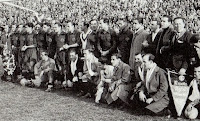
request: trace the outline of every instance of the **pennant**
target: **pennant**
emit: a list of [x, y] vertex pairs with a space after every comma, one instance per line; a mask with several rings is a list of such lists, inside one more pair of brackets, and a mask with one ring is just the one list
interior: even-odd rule
[[175, 74], [174, 73], [172, 77], [172, 74], [174, 72], [170, 73], [170, 71], [168, 71], [168, 77], [170, 88], [172, 95], [176, 111], [178, 116], [181, 116], [182, 112], [183, 109], [186, 103], [188, 96], [190, 87], [185, 85], [180, 85], [176, 83], [172, 84], [172, 82], [177, 82], [178, 78], [177, 78], [178, 76], [176, 75], [175, 77]]

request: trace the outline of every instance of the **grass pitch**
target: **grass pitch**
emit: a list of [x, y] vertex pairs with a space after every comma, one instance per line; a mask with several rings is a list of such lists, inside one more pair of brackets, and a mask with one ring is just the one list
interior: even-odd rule
[[[44, 89], [40, 89], [24, 87], [20, 86], [20, 85], [9, 82], [2, 82], [1, 80], [0, 85], [0, 121], [64, 121], [68, 120], [87, 121], [91, 120], [100, 121], [100, 120], [105, 121], [125, 121], [123, 120], [130, 121], [128, 120], [137, 121], [176, 121], [172, 118], [169, 119], [165, 117], [155, 117], [144, 115], [139, 115], [134, 111], [130, 109], [120, 110], [113, 108], [109, 108], [104, 104], [98, 106], [94, 104], [94, 99], [85, 99], [77, 97], [75, 93], [70, 91], [59, 90], [52, 92], [45, 92]], [[185, 121], [182, 118], [181, 121]]]

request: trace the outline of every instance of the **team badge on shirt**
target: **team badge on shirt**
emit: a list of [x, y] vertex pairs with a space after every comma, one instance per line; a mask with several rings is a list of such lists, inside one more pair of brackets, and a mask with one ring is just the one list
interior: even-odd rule
[[32, 36], [30, 39], [31, 43], [33, 40]]
[[50, 38], [49, 37], [48, 42], [52, 42], [52, 39]]
[[71, 36], [73, 42], [77, 41], [76, 40], [74, 35]]
[[63, 42], [66, 40], [63, 38], [61, 38], [60, 41]]
[[127, 37], [124, 39], [127, 41], [129, 41], [129, 38]]

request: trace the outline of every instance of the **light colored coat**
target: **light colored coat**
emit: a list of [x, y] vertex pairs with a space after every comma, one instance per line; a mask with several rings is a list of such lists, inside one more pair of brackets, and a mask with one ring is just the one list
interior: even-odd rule
[[138, 32], [133, 34], [133, 37], [131, 45], [130, 54], [129, 60], [129, 64], [132, 70], [135, 70], [135, 54], [143, 52], [142, 51], [142, 44], [146, 39], [148, 35], [148, 33], [143, 29], [139, 30]]
[[130, 66], [121, 61], [119, 64], [120, 65], [116, 68], [114, 68], [114, 70], [113, 75], [111, 81], [112, 79], [112, 84], [117, 84], [115, 83], [119, 80], [121, 80], [122, 83], [121, 83], [115, 87], [114, 91], [110, 92], [106, 95], [106, 100], [108, 104], [111, 104], [112, 102], [118, 100], [116, 99], [120, 99], [126, 103], [128, 103], [128, 99], [127, 97], [131, 88], [131, 86], [129, 82], [130, 82]]

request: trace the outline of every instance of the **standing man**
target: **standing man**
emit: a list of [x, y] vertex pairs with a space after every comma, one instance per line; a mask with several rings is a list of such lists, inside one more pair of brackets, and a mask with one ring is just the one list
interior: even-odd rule
[[14, 56], [15, 60], [16, 70], [15, 69], [15, 74], [18, 75], [20, 74], [20, 65], [18, 60], [20, 59], [18, 59], [20, 50], [19, 45], [19, 35], [18, 37], [19, 33], [18, 35], [17, 30], [15, 23], [13, 26], [12, 24], [12, 27], [10, 35], [11, 42], [12, 52]]
[[98, 44], [97, 42], [98, 49], [101, 54], [100, 58], [101, 58], [107, 61], [107, 63], [110, 63], [110, 59], [112, 54], [116, 51], [116, 47], [117, 37], [115, 32], [109, 28], [109, 21], [108, 19], [104, 19], [100, 24], [101, 24], [102, 30], [100, 30], [97, 37], [98, 39]]
[[20, 49], [24, 52], [24, 56], [25, 56], [23, 63], [24, 61], [24, 66], [26, 66], [26, 63], [32, 59], [38, 60], [37, 59], [37, 48], [36, 50], [37, 44], [36, 39], [33, 32], [33, 23], [27, 23], [25, 26], [26, 31], [27, 33], [25, 38], [25, 42], [22, 48]]
[[63, 47], [63, 49], [67, 50], [69, 53], [69, 49], [74, 48], [77, 50], [77, 51], [79, 55], [81, 50], [80, 49], [81, 46], [80, 33], [79, 31], [75, 29], [75, 23], [74, 23], [70, 21], [68, 21], [67, 24], [68, 31], [66, 41], [66, 43]]
[[150, 23], [150, 32], [151, 32], [147, 37], [146, 41], [145, 41], [142, 43], [143, 47], [144, 54], [145, 53], [153, 53], [151, 54], [156, 55], [156, 48], [158, 41], [160, 35], [158, 34], [160, 30], [160, 22], [157, 20], [153, 19]]
[[129, 60], [129, 64], [132, 70], [134, 71], [135, 69], [135, 57], [136, 53], [141, 53], [142, 51], [142, 44], [146, 39], [148, 34], [144, 29], [143, 22], [143, 18], [136, 18], [138, 19], [134, 19], [133, 22], [133, 28], [135, 32], [134, 31], [133, 38], [131, 44], [130, 55]]
[[80, 35], [81, 45], [82, 45], [81, 50], [87, 50], [85, 49], [93, 50], [94, 49], [94, 45], [93, 41], [90, 40], [92, 39], [88, 39], [89, 35], [93, 32], [92, 31], [89, 26], [89, 23], [84, 22], [82, 27], [82, 31]]
[[19, 24], [17, 28], [18, 39], [19, 43], [19, 47], [18, 60], [16, 60], [19, 64], [20, 72], [22, 69], [23, 62], [24, 56], [24, 51], [21, 50], [21, 49], [25, 44], [26, 35], [25, 32], [26, 34], [25, 30], [25, 26], [23, 24]]
[[66, 43], [66, 33], [62, 31], [62, 27], [61, 23], [58, 23], [58, 22], [54, 24], [54, 32], [55, 30], [54, 42], [51, 43], [55, 43], [50, 46], [55, 46], [56, 48], [55, 54], [54, 59], [55, 57], [56, 64], [59, 74], [61, 74], [63, 78], [64, 74], [65, 74], [67, 61], [66, 60], [66, 52], [63, 48], [63, 47]]
[[88, 39], [92, 44], [93, 42], [93, 46], [92, 51], [97, 58], [99, 58], [100, 54], [100, 52], [99, 52], [97, 47], [98, 37], [97, 39], [98, 31], [98, 24], [97, 20], [91, 20], [90, 23], [90, 29], [92, 30], [91, 34], [88, 35]]
[[157, 63], [159, 67], [164, 68], [171, 67], [171, 62], [169, 61], [173, 60], [170, 58], [172, 58], [170, 54], [170, 50], [171, 48], [170, 44], [172, 41], [173, 36], [174, 38], [175, 32], [172, 25], [172, 20], [170, 16], [164, 15], [161, 19], [161, 26], [162, 30], [159, 32], [160, 36], [158, 40], [158, 43], [156, 49], [156, 57]]
[[174, 26], [176, 33], [175, 37], [174, 35], [174, 40], [172, 42], [172, 64], [173, 62], [172, 69], [173, 69], [181, 75], [185, 75], [188, 68], [189, 57], [191, 53], [190, 51], [189, 53], [190, 47], [190, 38], [192, 37], [192, 33], [186, 30], [185, 25], [185, 20], [183, 18], [179, 17], [178, 17], [174, 19]]
[[[34, 32], [38, 34], [35, 35], [37, 42], [37, 48], [38, 54], [37, 52], [38, 56], [39, 57], [41, 51], [43, 50], [47, 50], [47, 44], [45, 36], [46, 33], [47, 32], [42, 29], [41, 30], [41, 26], [38, 30], [35, 30], [37, 32]], [[43, 28], [44, 23], [42, 26]], [[39, 25], [38, 23], [37, 25]], [[34, 28], [36, 29], [36, 27]]]
[[48, 55], [50, 58], [54, 58], [55, 51], [56, 49], [54, 48], [56, 48], [54, 44], [56, 43], [53, 43], [54, 35], [54, 31], [51, 30], [51, 26], [53, 28], [50, 23], [44, 23], [42, 27], [42, 29], [45, 35], [44, 36], [46, 44], [44, 47], [47, 49]]
[[118, 24], [120, 28], [119, 35], [118, 33], [118, 38], [117, 47], [118, 53], [120, 53], [122, 57], [121, 60], [126, 63], [128, 64], [129, 62], [130, 52], [132, 37], [133, 35], [130, 29], [129, 28], [128, 24], [124, 19], [126, 18], [120, 18], [117, 23], [118, 23]]

